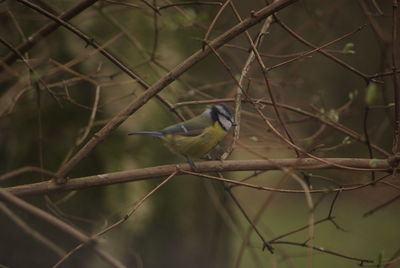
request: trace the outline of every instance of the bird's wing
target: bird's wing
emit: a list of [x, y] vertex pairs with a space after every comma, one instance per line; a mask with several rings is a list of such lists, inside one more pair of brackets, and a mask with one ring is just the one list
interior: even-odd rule
[[199, 135], [203, 132], [204, 128], [200, 128], [194, 129], [189, 127], [182, 124], [178, 124], [165, 128], [166, 129], [162, 130], [162, 133], [173, 135], [188, 136], [195, 136]]
[[142, 135], [151, 136], [160, 137], [164, 135], [162, 132], [150, 131], [141, 131], [137, 132], [131, 132], [127, 134], [130, 135]]
[[204, 129], [212, 125], [212, 121], [210, 118], [206, 117], [200, 115], [200, 116], [191, 119], [184, 122], [173, 125], [166, 128], [161, 131], [162, 133], [175, 135], [190, 136], [196, 136], [201, 134], [202, 133]]

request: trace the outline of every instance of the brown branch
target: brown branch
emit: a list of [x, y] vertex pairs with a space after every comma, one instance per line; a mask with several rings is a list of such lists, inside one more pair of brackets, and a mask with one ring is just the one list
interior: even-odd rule
[[[240, 171], [257, 170], [280, 170], [283, 168], [289, 168], [297, 170], [303, 170], [326, 169], [337, 168], [337, 165], [345, 165], [349, 167], [357, 168], [357, 171], [363, 170], [368, 171], [373, 170], [391, 172], [392, 169], [386, 160], [380, 160], [345, 158], [329, 158], [325, 159], [329, 164], [310, 158], [303, 158], [299, 159], [286, 159], [264, 160], [244, 160], [212, 161], [196, 162], [197, 173], [206, 172]], [[170, 175], [176, 170], [177, 164], [166, 165], [119, 172], [108, 173], [72, 179], [65, 184], [61, 185], [50, 180], [48, 181], [6, 188], [10, 192], [19, 196], [46, 194], [61, 191], [69, 191], [83, 189], [98, 186], [103, 186], [120, 183], [136, 181], [157, 178]], [[178, 164], [180, 170], [177, 175], [188, 173], [191, 168], [186, 162]], [[303, 191], [285, 191], [295, 193], [303, 193]], [[234, 181], [233, 182], [244, 186], [247, 184]], [[277, 190], [272, 188], [268, 188], [268, 190]], [[326, 189], [319, 191], [326, 192]], [[370, 167], [373, 163], [374, 168]]]
[[203, 39], [203, 49], [208, 42], [208, 38], [216, 23], [220, 16], [227, 6], [231, 1], [232, 0], [226, 0], [225, 2], [214, 17], [209, 27], [208, 28], [206, 33]]
[[400, 195], [398, 195], [388, 200], [383, 203], [372, 209], [371, 209], [363, 214], [363, 217], [366, 217], [371, 215], [385, 207], [396, 201], [400, 198]]
[[393, 153], [400, 153], [400, 88], [397, 71], [398, 66], [397, 61], [397, 56], [398, 58], [397, 52], [399, 48], [397, 40], [397, 33], [398, 11], [398, 0], [393, 0], [392, 9], [393, 7], [392, 26], [392, 61], [393, 81], [394, 95], [395, 111], [395, 115], [393, 143]]
[[108, 3], [114, 4], [117, 5], [121, 5], [129, 7], [138, 8], [142, 8], [142, 6], [126, 2], [122, 2], [119, 0], [102, 0]]
[[34, 172], [49, 176], [53, 176], [56, 174], [52, 172], [41, 168], [40, 167], [30, 166], [26, 166], [21, 168], [20, 168], [6, 173], [1, 175], [0, 176], [0, 182], [20, 175], [26, 173], [32, 173]]
[[[151, 57], [150, 60], [152, 60], [152, 61], [156, 59], [156, 56], [159, 45], [159, 25], [158, 18], [159, 14], [157, 12], [153, 12], [153, 25], [154, 29], [153, 41], [153, 45], [151, 53]], [[156, 1], [154, 0], [154, 5], [156, 5]]]
[[224, 5], [220, 2], [216, 2], [196, 1], [189, 1], [187, 2], [179, 2], [168, 4], [158, 7], [156, 8], [159, 10], [160, 10], [176, 6], [194, 5], [216, 5], [220, 6]]
[[[308, 224], [298, 228], [291, 231], [278, 236], [268, 241], [271, 243], [275, 243], [273, 242], [278, 241], [283, 238], [291, 235], [302, 231], [307, 229], [308, 227], [309, 229], [309, 225]], [[318, 225], [319, 224], [330, 220], [331, 219], [327, 217], [325, 218], [324, 218], [314, 222], [314, 226]]]
[[79, 146], [87, 137], [91, 130], [97, 113], [100, 96], [100, 91], [101, 87], [100, 86], [96, 86], [94, 101], [90, 117], [89, 116], [89, 121], [83, 133], [77, 140], [75, 146]]
[[[229, 148], [224, 156], [227, 155], [227, 156], [231, 154], [235, 147], [236, 142], [240, 139], [240, 132], [241, 106], [243, 98], [242, 94], [242, 90], [244, 87], [244, 83], [249, 74], [250, 70], [255, 58], [255, 54], [252, 49], [249, 54], [245, 64], [242, 69], [238, 83], [239, 84], [236, 89], [235, 101], [234, 118], [235, 125], [234, 130], [234, 136], [233, 141]], [[255, 48], [259, 48], [264, 38], [264, 33], [268, 31], [273, 19], [273, 15], [267, 17], [262, 26], [254, 44]], [[233, 4], [230, 6], [235, 10]]]
[[145, 0], [139, 0], [141, 1], [147, 6], [151, 8], [154, 12], [158, 13], [159, 12], [157, 8]]
[[[363, 128], [365, 140], [368, 149], [369, 157], [372, 159], [374, 157], [369, 136], [368, 129], [367, 124], [368, 126], [368, 116], [370, 108], [368, 104], [364, 109], [363, 124]], [[373, 181], [375, 181], [375, 174], [372, 170], [371, 175], [372, 182]]]
[[[312, 248], [317, 251], [325, 253], [339, 257], [351, 260], [358, 261], [361, 263], [373, 263], [374, 261], [375, 260], [360, 258], [354, 257], [329, 250], [319, 247], [317, 247], [313, 246]], [[288, 241], [275, 241], [271, 243], [274, 244], [284, 244], [297, 246], [304, 247], [308, 247], [307, 243], [300, 243]]]
[[[297, 52], [290, 53], [274, 54], [267, 53], [263, 52], [259, 52], [260, 56], [263, 58], [279, 59], [283, 59], [299, 57], [304, 57], [304, 54], [318, 50], [319, 49], [313, 49], [312, 51], [308, 50]], [[249, 51], [249, 49], [248, 49], [236, 44], [224, 44], [224, 47], [227, 48], [235, 49], [246, 53], [246, 55]], [[330, 49], [323, 49], [327, 52], [335, 53], [340, 54], [346, 54], [348, 53], [342, 50]], [[325, 44], [321, 45], [324, 47], [329, 46], [326, 42]], [[338, 41], [338, 39], [337, 39], [333, 41]], [[269, 68], [266, 69], [269, 70]], [[343, 37], [338, 37], [341, 38]]]
[[382, 27], [378, 22], [376, 19], [376, 16], [374, 16], [367, 6], [366, 1], [360, 0], [358, 0], [358, 2], [362, 9], [370, 24], [372, 29], [377, 36], [377, 38], [385, 43], [389, 43], [389, 40], [390, 38], [385, 31], [383, 31]]
[[396, 74], [400, 73], [400, 69], [399, 69], [395, 71], [393, 71], [393, 70], [380, 73], [376, 73], [376, 74], [370, 76], [371, 79], [376, 78], [381, 78], [387, 76], [391, 76], [395, 74], [396, 72]]

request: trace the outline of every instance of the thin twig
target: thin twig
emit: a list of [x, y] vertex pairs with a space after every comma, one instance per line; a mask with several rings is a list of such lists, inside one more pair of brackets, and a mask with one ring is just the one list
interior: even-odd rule
[[[92, 236], [91, 238], [94, 239], [104, 234], [117, 227], [127, 220], [128, 220], [131, 215], [151, 196], [159, 189], [168, 182], [172, 179], [174, 178], [177, 173], [177, 170], [176, 170], [171, 174], [159, 184], [137, 202], [132, 209], [130, 209], [126, 215], [116, 222]], [[82, 248], [85, 244], [80, 244], [72, 250], [56, 263], [53, 267], [54, 268], [58, 267], [70, 257], [74, 253], [78, 250]]]
[[287, 64], [296, 61], [309, 55], [319, 51], [326, 47], [338, 42], [349, 37], [362, 30], [366, 25], [362, 25], [354, 30], [342, 36], [324, 44], [309, 51], [304, 52], [297, 56], [293, 58], [288, 60], [266, 68], [267, 71], [269, 71]]
[[398, 79], [397, 68], [398, 68], [397, 59], [398, 44], [397, 39], [397, 33], [398, 11], [398, 0], [393, 0], [392, 5], [393, 12], [392, 21], [392, 59], [393, 83], [394, 91], [395, 113], [395, 120], [394, 124], [395, 126], [394, 130], [393, 143], [393, 153], [400, 153], [400, 87]]
[[[151, 53], [151, 60], [152, 60], [156, 59], [156, 55], [159, 41], [158, 42], [159, 38], [158, 20], [158, 16], [157, 12], [153, 12], [153, 26], [154, 30], [153, 41], [153, 45]], [[156, 6], [156, 0], [153, 1], [154, 6]]]
[[95, 95], [92, 110], [88, 123], [85, 129], [83, 134], [79, 137], [76, 143], [76, 145], [80, 145], [87, 137], [90, 132], [93, 125], [94, 120], [97, 113], [98, 106], [100, 97], [100, 86], [96, 86]]
[[[249, 226], [246, 231], [245, 235], [242, 239], [240, 247], [236, 258], [234, 267], [239, 268], [246, 248], [250, 240], [250, 237], [254, 229], [250, 226]], [[260, 220], [263, 213], [266, 209], [269, 204], [271, 204], [273, 198], [276, 197], [276, 192], [272, 192], [268, 195], [267, 195], [265, 199], [253, 218], [252, 220], [254, 224], [257, 224]], [[279, 188], [281, 187], [283, 183], [287, 178], [287, 174], [285, 173], [283, 177], [275, 184], [274, 188]], [[230, 190], [232, 190], [232, 187], [230, 187]], [[246, 180], [242, 180], [240, 181], [244, 181]]]
[[129, 7], [138, 8], [143, 8], [142, 6], [126, 2], [122, 2], [118, 0], [119, 1], [115, 0], [103, 0], [103, 1], [113, 4], [117, 5], [121, 5]]
[[[363, 126], [365, 141], [366, 144], [368, 149], [369, 156], [372, 160], [374, 158], [373, 153], [369, 136], [368, 131], [367, 122], [368, 124], [368, 114], [370, 109], [368, 105], [368, 103], [364, 110], [364, 115]], [[372, 170], [371, 175], [372, 181], [375, 181], [375, 174]]]
[[[320, 247], [312, 246], [313, 250], [314, 250], [332, 255], [343, 258], [355, 261], [357, 261], [363, 264], [364, 263], [372, 263], [375, 261], [371, 259], [359, 258], [350, 256], [343, 254], [330, 250]], [[274, 244], [282, 244], [298, 246], [303, 247], [308, 247], [308, 245], [304, 243], [300, 243], [288, 241], [275, 241], [271, 243]]]
[[170, 4], [163, 5], [158, 7], [158, 10], [160, 10], [172, 7], [178, 6], [195, 5], [216, 5], [220, 6], [224, 5], [220, 2], [215, 2], [197, 1], [189, 1], [185, 2], [178, 2]]
[[[367, 84], [372, 80], [377, 83], [381, 83], [380, 81], [376, 81], [352, 66], [351, 66], [340, 59], [328, 53], [323, 50], [316, 50], [320, 53], [337, 63], [356, 74], [364, 79]], [[314, 49], [315, 49], [319, 48], [308, 41], [303, 38], [294, 31], [280, 20], [277, 16], [276, 21], [279, 25], [296, 39], [303, 43], [304, 44]]]
[[147, 6], [151, 8], [155, 13], [159, 13], [159, 10], [154, 6], [147, 1], [145, 0], [139, 0], [141, 1]]
[[32, 173], [34, 172], [42, 174], [46, 174], [46, 175], [51, 177], [55, 175], [55, 173], [41, 168], [40, 167], [30, 166], [26, 166], [21, 168], [20, 168], [0, 175], [0, 182], [3, 181], [7, 180], [14, 177], [19, 176], [22, 174], [27, 173]]
[[[291, 235], [302, 231], [307, 229], [310, 226], [307, 224], [303, 226], [291, 231], [275, 237], [276, 238], [271, 239], [270, 242], [273, 243], [276, 241], [278, 241], [283, 238]], [[328, 218], [324, 218], [320, 220], [314, 222], [314, 226], [319, 224], [331, 220]]]
[[396, 196], [388, 200], [383, 203], [372, 209], [371, 209], [363, 214], [363, 217], [366, 217], [371, 215], [378, 211], [394, 202], [400, 198], [400, 195], [396, 195]]
[[217, 21], [220, 17], [222, 13], [231, 1], [232, 0], [226, 0], [225, 2], [218, 11], [216, 15], [214, 17], [211, 23], [208, 28], [206, 33], [203, 39], [203, 50], [209, 41], [208, 39]]
[[263, 242], [263, 251], [266, 247], [270, 253], [274, 253], [274, 249], [267, 240], [266, 240], [252, 220], [248, 215], [237, 199], [229, 189], [227, 191], [229, 195], [241, 212], [252, 227], [252, 229], [256, 232], [259, 237]]
[[74, 227], [64, 222], [50, 214], [38, 208], [15, 196], [8, 191], [4, 189], [0, 188], [0, 199], [17, 207], [41, 219], [57, 228], [66, 233], [75, 239], [91, 247], [94, 251], [102, 260], [106, 262], [113, 267], [123, 268], [127, 266], [124, 265], [105, 251], [99, 248], [95, 240], [90, 239], [89, 237]]
[[306, 183], [295, 173], [291, 170], [287, 168], [283, 168], [282, 171], [289, 175], [292, 178], [299, 184], [304, 191], [306, 201], [309, 211], [309, 219], [307, 229], [308, 227], [308, 231], [307, 248], [308, 246], [307, 255], [307, 267], [311, 268], [313, 264], [313, 252], [314, 246], [313, 248], [314, 242], [314, 228], [315, 224], [314, 213], [314, 206], [311, 194], [310, 193], [310, 189]]

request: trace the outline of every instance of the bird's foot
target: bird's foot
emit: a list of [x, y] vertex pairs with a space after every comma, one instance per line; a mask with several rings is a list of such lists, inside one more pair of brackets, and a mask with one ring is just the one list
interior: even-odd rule
[[195, 164], [192, 160], [188, 158], [187, 160], [189, 165], [190, 165], [192, 171], [195, 172], [197, 171], [197, 168]]

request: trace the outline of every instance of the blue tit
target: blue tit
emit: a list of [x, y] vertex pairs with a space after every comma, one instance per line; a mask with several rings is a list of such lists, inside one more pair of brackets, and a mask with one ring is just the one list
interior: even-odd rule
[[170, 150], [186, 157], [192, 169], [195, 169], [195, 165], [191, 159], [196, 158], [200, 158], [205, 155], [219, 143], [220, 143], [227, 134], [233, 123], [232, 112], [230, 108], [223, 104], [213, 106], [194, 118], [165, 128], [160, 131], [154, 131], [132, 132], [127, 135], [144, 135], [158, 137], [165, 141], [165, 143], [169, 146]]

